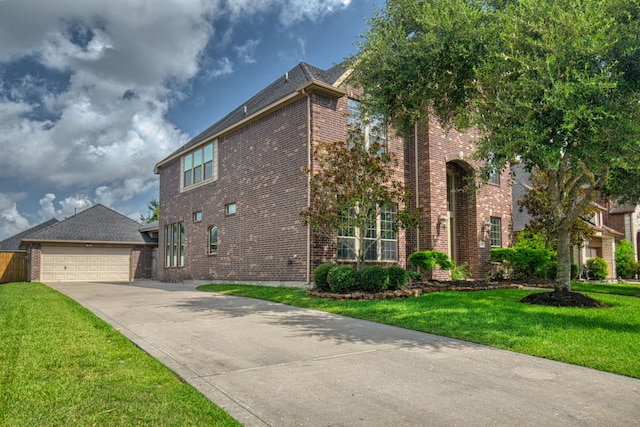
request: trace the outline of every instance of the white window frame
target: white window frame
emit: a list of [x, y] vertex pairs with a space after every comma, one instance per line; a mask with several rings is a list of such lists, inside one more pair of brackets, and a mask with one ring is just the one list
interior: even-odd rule
[[165, 226], [165, 233], [164, 237], [165, 241], [165, 268], [184, 267], [185, 257], [185, 231], [184, 222], [179, 222], [177, 223], [169, 224]]
[[[397, 205], [390, 208], [380, 208], [376, 220], [375, 226], [368, 227], [367, 231], [362, 239], [369, 242], [374, 242], [368, 249], [365, 258], [366, 262], [398, 262], [398, 232], [392, 228], [395, 222], [395, 218], [384, 219], [382, 216], [397, 215]], [[356, 238], [359, 230], [357, 227], [348, 226], [337, 231], [337, 259], [340, 261], [355, 261], [361, 244], [367, 244]]]
[[502, 226], [500, 217], [490, 216], [490, 228], [489, 235], [491, 247], [502, 247]]
[[[378, 137], [378, 143], [380, 144], [380, 148], [377, 154], [384, 154], [387, 150], [387, 127], [383, 118], [378, 116], [369, 116], [363, 117], [361, 111], [361, 102], [352, 98], [348, 98], [347, 115], [348, 128], [359, 126], [364, 135], [365, 148], [369, 149], [371, 142], [371, 136], [376, 128], [382, 129], [382, 132], [377, 131]], [[352, 146], [351, 141], [348, 146]]]

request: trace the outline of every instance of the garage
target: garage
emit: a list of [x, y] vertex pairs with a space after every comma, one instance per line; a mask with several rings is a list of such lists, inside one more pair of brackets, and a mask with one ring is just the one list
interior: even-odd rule
[[132, 219], [102, 205], [98, 204], [61, 221], [52, 223], [21, 238], [20, 249], [26, 251], [28, 259], [29, 280], [47, 282], [128, 282], [136, 279], [155, 277], [155, 255], [157, 248], [157, 223], [143, 225]]
[[130, 281], [131, 249], [127, 247], [75, 246], [59, 246], [41, 245], [41, 281], [67, 282], [82, 281]]

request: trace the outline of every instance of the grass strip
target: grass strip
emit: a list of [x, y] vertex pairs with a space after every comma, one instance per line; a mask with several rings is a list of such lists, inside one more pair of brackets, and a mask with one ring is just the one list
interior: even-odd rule
[[39, 283], [13, 283], [0, 285], [0, 425], [15, 426], [68, 426], [72, 425], [127, 426], [149, 425], [158, 426], [240, 426], [230, 416], [189, 385], [183, 382], [166, 367], [136, 347], [119, 332], [69, 298]]
[[520, 303], [521, 298], [535, 291], [514, 289], [507, 289], [467, 292], [441, 292], [425, 294], [419, 297], [398, 300], [356, 301], [336, 301], [308, 296], [303, 290], [283, 287], [268, 287], [245, 285], [204, 285], [197, 289], [219, 293], [261, 299], [300, 307], [304, 307], [448, 337], [455, 338], [499, 348], [633, 377], [640, 378], [640, 364], [636, 361], [640, 350], [640, 298], [597, 293], [589, 293], [593, 297], [606, 304], [608, 308], [590, 309], [538, 306]]

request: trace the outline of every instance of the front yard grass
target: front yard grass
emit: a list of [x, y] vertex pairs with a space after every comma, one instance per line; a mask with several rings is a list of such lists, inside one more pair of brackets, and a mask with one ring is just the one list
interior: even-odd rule
[[69, 298], [39, 283], [0, 284], [0, 426], [134, 426], [138, 425], [169, 426], [197, 425], [204, 426], [240, 426], [230, 416], [189, 385], [183, 382], [166, 367], [136, 347], [120, 333]]
[[[204, 285], [197, 289], [224, 294], [249, 297], [309, 308], [467, 341], [633, 377], [640, 379], [640, 298], [609, 294], [604, 291], [614, 292], [617, 285], [591, 285], [587, 294], [606, 304], [607, 308], [590, 309], [538, 306], [518, 302], [526, 295], [539, 291], [508, 289], [462, 292], [441, 292], [424, 294], [420, 297], [396, 300], [352, 301], [336, 301], [308, 296], [303, 290], [293, 288], [240, 285]], [[622, 292], [640, 296], [640, 285], [625, 285]], [[579, 285], [573, 290], [581, 290]]]

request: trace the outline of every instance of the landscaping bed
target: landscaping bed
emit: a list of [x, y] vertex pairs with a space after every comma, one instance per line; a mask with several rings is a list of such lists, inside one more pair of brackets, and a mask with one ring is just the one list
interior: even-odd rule
[[[306, 294], [316, 297], [337, 300], [366, 300], [389, 299], [397, 299], [417, 297], [424, 293], [448, 291], [471, 291], [514, 288], [521, 289], [526, 285], [509, 281], [464, 280], [452, 281], [432, 281], [422, 282], [414, 281], [406, 285], [402, 289], [397, 290], [378, 292], [369, 292], [359, 291], [342, 294], [338, 293], [324, 292], [313, 289], [308, 290]], [[548, 282], [540, 282], [541, 287], [548, 287]], [[525, 286], [539, 286], [532, 283]]]

